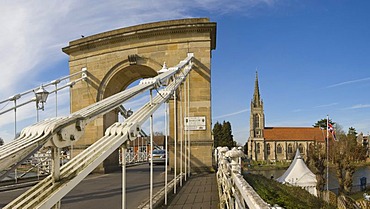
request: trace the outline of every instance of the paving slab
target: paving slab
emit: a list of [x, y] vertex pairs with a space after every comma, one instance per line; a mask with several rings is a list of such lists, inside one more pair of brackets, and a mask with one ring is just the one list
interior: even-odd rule
[[183, 185], [183, 187], [179, 187], [177, 194], [170, 200], [167, 206], [163, 206], [160, 208], [173, 209], [218, 209], [220, 201], [219, 200], [217, 182], [216, 177], [216, 173], [203, 173], [201, 174], [197, 174], [190, 177]]

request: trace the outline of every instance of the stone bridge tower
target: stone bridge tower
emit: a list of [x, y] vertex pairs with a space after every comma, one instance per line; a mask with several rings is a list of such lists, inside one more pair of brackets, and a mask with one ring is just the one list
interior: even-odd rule
[[[205, 118], [205, 129], [190, 131], [191, 139], [191, 153], [192, 169], [209, 169], [212, 164], [212, 148], [213, 142], [211, 136], [211, 52], [216, 46], [216, 23], [210, 21], [206, 18], [193, 18], [152, 23], [123, 28], [106, 32], [72, 41], [63, 50], [69, 57], [70, 74], [76, 73], [86, 66], [88, 73], [88, 82], [77, 83], [71, 90], [71, 113], [125, 89], [137, 79], [152, 77], [157, 75], [157, 71], [161, 69], [164, 62], [169, 66], [173, 66], [186, 57], [189, 52], [194, 54], [195, 58], [193, 70], [190, 74], [190, 117], [200, 117]], [[87, 127], [84, 136], [74, 144], [74, 152], [80, 152], [103, 136], [105, 129], [118, 120], [117, 112], [113, 111], [97, 119]], [[103, 172], [108, 172], [118, 169], [118, 151], [109, 157], [98, 169]], [[173, 117], [176, 112], [179, 117], [179, 109], [174, 110], [173, 100], [170, 104], [170, 150], [173, 150], [174, 138], [174, 124]], [[178, 106], [184, 102], [179, 93]], [[170, 159], [170, 164], [173, 168], [173, 160]], [[177, 117], [179, 125], [181, 118]], [[174, 156], [170, 151], [170, 158]]]

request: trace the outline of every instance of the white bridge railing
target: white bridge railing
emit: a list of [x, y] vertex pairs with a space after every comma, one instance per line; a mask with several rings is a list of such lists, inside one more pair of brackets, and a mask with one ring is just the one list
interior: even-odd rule
[[236, 209], [243, 208], [259, 209], [260, 208], [271, 208], [253, 189], [250, 185], [246, 182], [241, 174], [241, 159], [244, 155], [244, 153], [236, 148], [230, 150], [226, 147], [218, 147], [215, 151], [215, 159], [217, 159], [218, 170], [217, 173], [217, 178], [220, 201], [220, 208]]

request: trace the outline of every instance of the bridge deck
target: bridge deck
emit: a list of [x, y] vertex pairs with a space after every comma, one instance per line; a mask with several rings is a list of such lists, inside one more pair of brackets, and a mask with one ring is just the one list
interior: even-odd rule
[[204, 209], [215, 209], [219, 208], [219, 199], [218, 190], [217, 186], [216, 173], [204, 173], [202, 174], [194, 175], [186, 182], [180, 190], [170, 202], [168, 206], [162, 208], [175, 209], [187, 209], [191, 208]]

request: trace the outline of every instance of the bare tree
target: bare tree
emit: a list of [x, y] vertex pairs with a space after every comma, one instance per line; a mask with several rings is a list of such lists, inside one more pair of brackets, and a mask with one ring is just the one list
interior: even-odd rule
[[313, 172], [315, 173], [317, 181], [316, 187], [318, 191], [324, 191], [325, 183], [326, 182], [325, 175], [326, 163], [325, 165], [326, 158], [326, 154], [325, 147], [320, 143], [312, 143], [309, 145], [308, 156], [308, 164], [312, 169], [313, 167]]
[[337, 141], [331, 141], [329, 146], [331, 147], [330, 152], [330, 156], [331, 160], [334, 164], [336, 169], [336, 175], [338, 180], [339, 186], [339, 193], [349, 194], [351, 192], [353, 184], [353, 175], [355, 171], [356, 167], [356, 163], [365, 160], [366, 156], [366, 150], [362, 145], [357, 143], [356, 136], [357, 133], [353, 127], [351, 127], [346, 135], [342, 130], [337, 130], [337, 137], [340, 139]]

